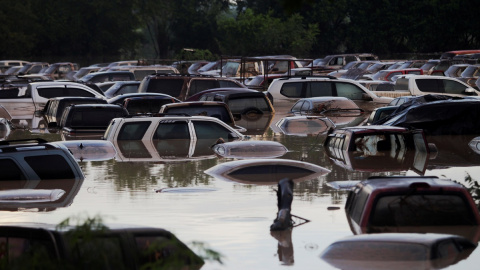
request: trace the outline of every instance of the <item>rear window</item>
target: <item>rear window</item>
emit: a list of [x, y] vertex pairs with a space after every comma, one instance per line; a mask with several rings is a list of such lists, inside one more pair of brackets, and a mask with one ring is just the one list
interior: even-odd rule
[[30, 156], [23, 158], [27, 163], [34, 171], [38, 175], [41, 180], [50, 179], [71, 179], [76, 177], [69, 163], [66, 161], [64, 156], [58, 155], [40, 155], [38, 156]]
[[219, 119], [229, 124], [232, 123], [232, 119], [231, 119], [230, 115], [225, 107], [217, 106], [203, 106], [199, 107], [189, 106], [182, 106], [180, 107], [174, 107], [168, 108], [163, 112], [166, 113], [174, 113], [172, 114], [179, 113], [184, 113], [190, 115], [197, 115], [214, 117]]
[[184, 79], [150, 79], [148, 85], [146, 92], [161, 93], [169, 95], [175, 97], [179, 97], [181, 94], [182, 88], [184, 83]]
[[112, 119], [125, 116], [123, 110], [102, 110], [104, 109], [96, 110], [92, 109], [88, 111], [73, 111], [74, 113], [73, 118], [72, 116], [70, 127], [91, 127], [106, 128], [109, 124]]
[[454, 193], [444, 194], [433, 194], [417, 193], [405, 195], [406, 194], [391, 195], [379, 197], [374, 204], [370, 221], [371, 226], [437, 226], [441, 225], [446, 226], [477, 225], [474, 217], [471, 211], [477, 211], [476, 209], [472, 209], [466, 201], [463, 194], [459, 193]]
[[228, 104], [229, 108], [232, 113], [243, 113], [249, 110], [249, 109], [256, 108], [262, 111], [263, 112], [270, 112], [270, 107], [269, 107], [265, 97], [247, 97], [243, 98], [235, 98], [229, 99]]
[[129, 114], [150, 113], [157, 113], [159, 112], [161, 107], [166, 104], [172, 103], [172, 99], [136, 99], [138, 100], [133, 99], [135, 100], [130, 100], [126, 103], [126, 107], [124, 107], [128, 110]]

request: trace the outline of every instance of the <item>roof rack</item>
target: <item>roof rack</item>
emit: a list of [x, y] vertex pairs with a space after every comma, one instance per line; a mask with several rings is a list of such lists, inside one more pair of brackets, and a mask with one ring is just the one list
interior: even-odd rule
[[45, 143], [49, 142], [44, 139], [40, 138], [33, 138], [31, 139], [22, 139], [16, 140], [0, 141], [0, 145], [12, 145], [12, 143], [15, 144], [30, 142], [35, 142], [40, 144], [41, 143]]
[[279, 80], [288, 80], [294, 78], [299, 78], [303, 79], [312, 78], [326, 78], [331, 79], [338, 80], [338, 78], [333, 76], [327, 75], [314, 75], [312, 76], [295, 76], [279, 78]]
[[191, 117], [191, 115], [190, 114], [182, 113], [142, 113], [138, 114], [134, 114], [123, 117], [125, 118], [150, 117], [157, 117], [174, 116], [182, 116]]
[[155, 73], [151, 75], [153, 75], [156, 77], [202, 77], [213, 78], [217, 78], [215, 77], [210, 75], [192, 74], [185, 74], [167, 73]]

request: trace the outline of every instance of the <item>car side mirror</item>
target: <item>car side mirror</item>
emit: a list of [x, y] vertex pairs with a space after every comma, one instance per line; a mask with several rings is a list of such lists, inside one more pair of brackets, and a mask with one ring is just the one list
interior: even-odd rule
[[367, 101], [371, 101], [374, 99], [367, 94], [365, 93], [363, 94], [362, 95], [362, 100]]
[[232, 132], [228, 134], [228, 139], [235, 139], [240, 138], [234, 133]]
[[468, 87], [470, 88], [466, 88], [464, 92], [464, 94], [469, 95], [475, 95], [475, 89]]

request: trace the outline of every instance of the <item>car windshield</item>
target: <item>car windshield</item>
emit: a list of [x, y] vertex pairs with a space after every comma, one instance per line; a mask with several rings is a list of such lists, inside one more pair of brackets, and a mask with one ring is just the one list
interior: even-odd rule
[[380, 71], [379, 71], [372, 76], [372, 80], [384, 80], [385, 76], [391, 71], [382, 70]]
[[54, 64], [52, 65], [45, 70], [44, 73], [48, 74], [52, 73], [57, 69], [59, 65], [58, 64]]
[[200, 72], [208, 71], [209, 70], [217, 64], [217, 62], [211, 62], [209, 63], [208, 63], [199, 69], [197, 70]]
[[464, 77], [479, 77], [479, 66], [469, 66], [462, 72], [461, 76]]
[[376, 72], [383, 68], [384, 68], [385, 64], [383, 63], [378, 63], [374, 64], [367, 68], [366, 70], [372, 73]]
[[325, 59], [315, 59], [313, 62], [313, 66], [319, 66], [326, 65], [327, 61], [326, 63]]
[[346, 64], [342, 69], [346, 70], [356, 67], [356, 66], [361, 64], [361, 62], [350, 62]]
[[223, 66], [222, 71], [223, 75], [228, 76], [236, 76], [240, 63], [238, 62], [228, 62]]
[[429, 70], [436, 65], [438, 64], [435, 62], [427, 62], [429, 63], [425, 63], [421, 68], [423, 70]]

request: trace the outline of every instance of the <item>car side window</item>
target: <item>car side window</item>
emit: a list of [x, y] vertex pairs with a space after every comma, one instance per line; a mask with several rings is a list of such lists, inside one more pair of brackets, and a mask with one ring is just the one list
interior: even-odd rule
[[124, 124], [121, 128], [119, 132], [117, 140], [140, 140], [143, 138], [146, 131], [150, 125], [152, 123], [149, 121], [138, 121], [134, 122], [129, 122]]
[[75, 88], [67, 88], [68, 96], [72, 96], [89, 97], [94, 97], [96, 96], [92, 93], [83, 89]]
[[37, 156], [28, 156], [23, 158], [27, 163], [34, 171], [38, 175], [41, 180], [50, 179], [72, 179], [76, 177], [69, 163], [66, 161], [64, 156], [60, 155], [41, 155]]
[[16, 179], [21, 180], [25, 180], [27, 179], [17, 164], [11, 159], [6, 158], [8, 159], [0, 159], [0, 168], [2, 168], [2, 172], [0, 175], [0, 181], [5, 180], [12, 180]]
[[50, 98], [64, 96], [65, 94], [65, 88], [55, 87], [57, 88], [37, 88], [37, 92], [40, 97], [46, 98]]
[[452, 94], [464, 94], [465, 91], [467, 87], [464, 85], [458, 82], [451, 80], [443, 80], [444, 87], [445, 91], [445, 93]]
[[231, 132], [231, 131], [226, 128], [215, 122], [207, 121], [193, 121], [193, 123], [197, 139], [217, 139], [222, 138], [227, 141]]
[[[415, 81], [419, 90], [423, 92], [445, 93], [443, 83], [441, 80], [437, 79], [417, 79]], [[465, 90], [465, 89], [466, 88], [462, 89]]]
[[280, 93], [285, 96], [287, 97], [294, 98], [302, 98], [302, 91], [304, 83], [302, 82], [290, 82], [288, 83], [284, 83], [281, 88]]
[[189, 90], [187, 94], [187, 97], [191, 96], [205, 90], [216, 88], [218, 87], [218, 82], [213, 80], [192, 80], [190, 84], [190, 86]]
[[188, 124], [186, 121], [163, 122], [161, 121], [158, 126], [156, 130], [152, 139], [157, 140], [182, 139], [190, 139], [190, 134]]
[[353, 100], [362, 100], [362, 97], [365, 92], [357, 86], [353, 84], [340, 82], [336, 82], [338, 83], [335, 83], [337, 94], [337, 96], [341, 97], [345, 97], [350, 99]]
[[329, 82], [311, 82], [307, 84], [306, 95], [305, 97], [316, 97], [329, 96], [333, 96], [333, 91], [332, 84]]
[[306, 112], [304, 111], [309, 111], [313, 110], [312, 106], [311, 106], [310, 102], [306, 101], [305, 101], [300, 109], [301, 111]]

